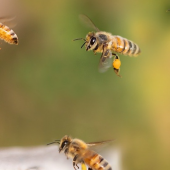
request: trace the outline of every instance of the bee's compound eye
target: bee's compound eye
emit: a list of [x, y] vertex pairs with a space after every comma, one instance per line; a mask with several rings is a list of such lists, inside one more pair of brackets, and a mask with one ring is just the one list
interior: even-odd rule
[[68, 143], [68, 141], [64, 141], [62, 144], [61, 148], [64, 148]]
[[93, 37], [90, 42], [91, 46], [92, 45], [96, 42], [96, 38], [94, 37]]
[[119, 59], [115, 59], [113, 62], [113, 68], [118, 69], [119, 69], [121, 65], [121, 61]]

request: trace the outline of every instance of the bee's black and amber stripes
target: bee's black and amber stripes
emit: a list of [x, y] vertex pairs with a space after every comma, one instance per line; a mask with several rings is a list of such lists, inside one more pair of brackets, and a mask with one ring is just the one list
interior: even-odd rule
[[14, 31], [8, 27], [4, 25], [1, 23], [0, 24], [0, 39], [1, 39], [5, 41], [10, 44], [16, 44], [17, 46], [18, 42], [18, 38]]
[[87, 158], [85, 155], [84, 161], [91, 169], [96, 170], [112, 170], [112, 169], [108, 162], [100, 155], [92, 151], [91, 151], [90, 155], [89, 152]]
[[113, 39], [112, 47], [113, 51], [124, 54], [125, 55], [134, 56], [138, 56], [136, 55], [140, 54], [140, 49], [138, 45], [131, 41], [126, 39], [127, 38], [124, 38], [120, 36], [113, 36], [112, 41]]

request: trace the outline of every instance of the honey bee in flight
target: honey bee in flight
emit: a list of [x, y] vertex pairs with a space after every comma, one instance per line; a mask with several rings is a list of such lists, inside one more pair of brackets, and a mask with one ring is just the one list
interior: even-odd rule
[[[83, 38], [74, 39], [74, 41], [77, 40], [83, 40], [85, 41], [81, 48], [85, 45], [86, 51], [94, 50], [93, 51], [95, 55], [98, 51], [98, 53], [102, 53], [99, 64], [99, 70], [100, 72], [104, 72], [109, 68], [112, 66], [116, 74], [116, 75], [121, 76], [119, 75], [121, 63], [119, 56], [116, 54], [114, 53], [118, 53], [131, 56], [135, 56], [139, 55], [141, 51], [140, 50], [139, 46], [130, 40], [127, 39], [117, 35], [112, 35], [111, 33], [103, 32], [105, 31], [100, 31], [90, 19], [85, 15], [80, 15], [80, 19], [87, 25], [94, 29], [97, 32], [90, 32], [87, 34], [85, 39]], [[114, 60], [113, 58], [114, 55]]]
[[[0, 39], [4, 40], [5, 41], [10, 44], [13, 44], [18, 45], [18, 38], [15, 32], [3, 23], [10, 21], [12, 19], [4, 18], [0, 18]], [[5, 20], [4, 21], [4, 22], [1, 21]]]
[[[67, 157], [67, 158], [71, 158], [73, 161], [73, 166], [75, 170], [77, 170], [76, 167], [79, 168], [77, 164], [79, 164], [79, 163], [83, 165], [85, 164], [88, 166], [88, 170], [112, 170], [112, 169], [108, 162], [100, 155], [91, 149], [90, 147], [101, 144], [111, 141], [112, 140], [100, 142], [86, 143], [83, 141], [79, 139], [73, 139], [67, 135], [66, 135], [60, 140], [56, 140], [53, 142], [46, 145], [49, 145], [54, 143], [58, 143], [59, 145], [59, 154], [62, 150], [64, 152]], [[84, 167], [83, 169], [85, 169]]]

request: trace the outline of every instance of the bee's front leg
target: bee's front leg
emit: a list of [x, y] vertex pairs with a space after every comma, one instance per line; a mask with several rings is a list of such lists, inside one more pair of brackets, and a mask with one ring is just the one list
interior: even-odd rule
[[78, 155], [76, 155], [73, 159], [73, 166], [75, 170], [77, 170], [76, 167], [76, 165], [79, 170], [79, 168], [77, 164]]
[[64, 152], [67, 158], [68, 159], [69, 159], [68, 156], [68, 147]]
[[107, 48], [108, 45], [106, 43], [102, 45], [104, 46], [101, 48], [103, 48], [101, 58], [102, 58], [102, 62], [103, 62], [107, 59], [106, 58], [110, 57], [108, 56], [109, 54], [110, 49], [109, 51]]

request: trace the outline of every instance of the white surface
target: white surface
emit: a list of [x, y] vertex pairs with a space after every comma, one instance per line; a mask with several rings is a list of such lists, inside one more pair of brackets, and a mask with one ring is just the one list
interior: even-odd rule
[[[58, 151], [58, 146], [40, 146], [42, 147], [22, 148], [19, 147], [13, 148], [0, 149], [0, 170], [74, 170], [73, 166], [72, 165], [72, 160], [67, 160], [64, 154], [63, 153], [59, 154]], [[101, 155], [109, 162], [112, 167], [113, 170], [121, 170], [121, 153], [119, 149], [118, 148], [116, 149], [111, 149], [106, 152], [102, 154]]]

